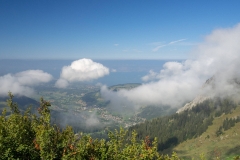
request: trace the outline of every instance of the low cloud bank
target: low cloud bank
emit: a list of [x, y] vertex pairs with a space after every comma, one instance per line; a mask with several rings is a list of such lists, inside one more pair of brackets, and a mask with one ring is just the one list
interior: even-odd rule
[[101, 124], [98, 118], [97, 117], [96, 113], [92, 113], [86, 120], [86, 126], [88, 127], [92, 127], [96, 126], [101, 125]]
[[[109, 100], [120, 107], [125, 106], [133, 106], [137, 108], [143, 105], [169, 105], [173, 107], [182, 107], [186, 102], [190, 101], [199, 94], [210, 96], [224, 96], [239, 93], [240, 75], [240, 44], [239, 46], [240, 38], [240, 23], [232, 28], [214, 30], [210, 35], [206, 36], [204, 41], [193, 51], [193, 58], [182, 62], [168, 62], [163, 65], [163, 69], [159, 72], [149, 71], [149, 74], [143, 77], [142, 80], [147, 83], [129, 91], [127, 90], [122, 90], [118, 92], [114, 92], [110, 90], [105, 86], [102, 86], [101, 91], [102, 96], [107, 100]], [[209, 85], [202, 87], [205, 81], [214, 76], [214, 85]]]
[[0, 77], [0, 88], [1, 88], [0, 92], [0, 96], [6, 96], [9, 91], [10, 91], [15, 95], [22, 95], [29, 96], [33, 94], [34, 93], [33, 86], [36, 86], [42, 83], [46, 83], [52, 80], [53, 79], [52, 75], [49, 74], [40, 70], [28, 70], [26, 71], [21, 72], [14, 74], [7, 74], [5, 75]]
[[64, 66], [62, 69], [62, 71], [60, 77], [56, 83], [55, 86], [59, 88], [64, 88], [68, 86], [70, 82], [80, 82], [94, 80], [109, 74], [109, 69], [101, 64], [93, 61], [91, 59], [87, 59], [83, 58], [85, 59], [80, 59], [72, 62], [70, 66]]

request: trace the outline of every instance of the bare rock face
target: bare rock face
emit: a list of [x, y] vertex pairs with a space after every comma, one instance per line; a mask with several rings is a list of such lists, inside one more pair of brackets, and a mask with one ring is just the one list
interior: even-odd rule
[[197, 96], [194, 100], [184, 105], [184, 107], [183, 107], [179, 109], [178, 109], [176, 113], [180, 113], [186, 110], [190, 110], [198, 104], [203, 102], [204, 101], [208, 99], [208, 97], [201, 96]]
[[[190, 102], [185, 104], [184, 107], [183, 107], [179, 109], [178, 109], [176, 113], [180, 113], [186, 110], [190, 110], [198, 104], [203, 102], [208, 99], [210, 98], [208, 96], [198, 95], [197, 97], [193, 99], [194, 100]], [[207, 80], [205, 80], [207, 81], [203, 84], [202, 89], [208, 88], [206, 87], [214, 88], [215, 77], [214, 76], [212, 77]]]
[[200, 94], [192, 101], [186, 104], [185, 105], [185, 106], [179, 109], [176, 113], [180, 113], [186, 110], [190, 110], [198, 104], [201, 103], [206, 100], [215, 97], [221, 97], [219, 98], [226, 97], [230, 97], [240, 101], [239, 94], [240, 96], [240, 72], [238, 72], [235, 74], [231, 74], [227, 75], [226, 76], [224, 72], [222, 73], [218, 73], [206, 80], [206, 81], [202, 86], [201, 90], [201, 94]]

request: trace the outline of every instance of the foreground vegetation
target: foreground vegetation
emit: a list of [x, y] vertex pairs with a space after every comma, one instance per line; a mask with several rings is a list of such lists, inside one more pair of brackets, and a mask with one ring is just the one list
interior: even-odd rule
[[[40, 106], [38, 109], [38, 115], [31, 113], [29, 109], [23, 113], [21, 113], [16, 103], [12, 102], [13, 95], [9, 92], [9, 98], [7, 101], [11, 114], [7, 115], [6, 108], [0, 117], [0, 159], [42, 159], [46, 160], [57, 159], [86, 159], [84, 160], [103, 159], [115, 160], [124, 159], [140, 159], [144, 160], [148, 159], [171, 160], [179, 160], [178, 156], [174, 153], [170, 156], [166, 155], [160, 155], [158, 151], [156, 137], [152, 140], [147, 136], [142, 139], [144, 140], [137, 140], [137, 133], [134, 131], [128, 132], [121, 128], [119, 131], [111, 132], [109, 130], [109, 137], [108, 141], [101, 139], [102, 140], [94, 139], [88, 135], [87, 135], [81, 133], [75, 134], [70, 126], [66, 127], [65, 129], [61, 129], [57, 126], [51, 124], [50, 119], [50, 108], [49, 110], [50, 103], [41, 98], [40, 101]], [[199, 159], [205, 159], [202, 154]], [[236, 157], [233, 159], [237, 159], [240, 157]]]
[[55, 159], [124, 159], [178, 159], [174, 154], [171, 158], [167, 156], [161, 156], [157, 151], [156, 138], [152, 143], [147, 137], [140, 142], [136, 142], [136, 132], [132, 132], [130, 139], [126, 139], [126, 131], [122, 129], [119, 131], [109, 132], [109, 141], [94, 139], [87, 135], [81, 134], [75, 134], [70, 126], [62, 130], [55, 125], [51, 125], [50, 120], [50, 111], [49, 109], [50, 103], [41, 98], [40, 103], [40, 107], [38, 110], [39, 116], [31, 114], [29, 108], [23, 115], [18, 108], [17, 104], [12, 102], [13, 95], [9, 93], [10, 98], [7, 102], [11, 112], [7, 117], [5, 109], [0, 117], [0, 159], [42, 159], [46, 160]]

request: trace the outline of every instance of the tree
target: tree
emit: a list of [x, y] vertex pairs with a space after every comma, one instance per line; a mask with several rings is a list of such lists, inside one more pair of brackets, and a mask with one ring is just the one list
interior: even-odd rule
[[[139, 143], [136, 139], [137, 134], [134, 130], [131, 134], [130, 139], [126, 139], [126, 135], [127, 131], [121, 128], [119, 132], [116, 129], [115, 132], [109, 132], [109, 141], [94, 139], [87, 135], [81, 133], [77, 134], [74, 134], [73, 129], [69, 126], [62, 130], [55, 125], [52, 125], [50, 121], [50, 108], [49, 110], [50, 103], [42, 98], [40, 100], [40, 107], [38, 108], [39, 116], [30, 113], [30, 108], [22, 114], [19, 110], [17, 104], [13, 102], [13, 95], [9, 93], [8, 107], [10, 108], [11, 114], [6, 117], [6, 108], [0, 117], [0, 159], [48, 159], [88, 159], [110, 159], [114, 160], [121, 159], [166, 159], [164, 158], [171, 159], [167, 156], [160, 156], [157, 150], [157, 142], [156, 138], [152, 143], [147, 137]], [[174, 154], [173, 157], [177, 157]]]

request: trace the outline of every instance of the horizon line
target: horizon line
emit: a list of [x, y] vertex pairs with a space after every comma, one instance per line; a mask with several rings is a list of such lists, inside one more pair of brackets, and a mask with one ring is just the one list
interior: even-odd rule
[[[85, 59], [100, 60], [110, 60], [108, 61], [113, 60], [185, 60], [188, 58], [156, 58], [158, 59], [151, 58], [147, 59], [141, 58], [137, 59], [133, 58], [135, 59], [131, 58], [123, 58], [119, 59], [115, 58], [117, 59], [112, 58], [112, 59], [96, 58], [87, 58]], [[1, 59], [0, 57], [1, 62], [3, 60], [70, 60], [74, 61], [80, 59], [84, 59], [82, 58], [75, 58], [77, 59], [71, 58], [55, 58], [57, 59], [51, 58], [25, 58], [27, 59], [21, 58], [5, 58]]]

